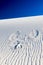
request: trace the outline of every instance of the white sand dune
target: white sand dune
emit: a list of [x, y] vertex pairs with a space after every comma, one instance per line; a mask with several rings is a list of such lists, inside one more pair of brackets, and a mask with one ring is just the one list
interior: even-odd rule
[[[10, 23], [11, 22], [7, 23], [9, 22], [4, 23], [6, 24], [2, 23], [6, 21], [7, 20], [3, 20], [3, 22], [0, 23], [0, 38], [1, 36], [0, 41], [0, 65], [43, 65], [43, 32], [42, 27], [43, 29], [43, 22], [42, 24], [43, 18], [43, 16], [39, 16], [37, 17], [33, 17], [22, 19], [24, 18], [20, 19], [19, 19], [16, 20], [15, 18], [13, 21], [13, 22]], [[35, 22], [33, 22], [33, 24], [31, 21], [37, 21]], [[22, 20], [21, 24], [20, 21], [20, 20]], [[30, 24], [28, 21], [30, 21], [31, 22]], [[16, 22], [15, 24], [14, 21], [16, 21]], [[15, 32], [16, 30], [17, 32], [18, 33]], [[17, 20], [19, 21], [18, 23]], [[22, 22], [25, 21], [24, 23]], [[38, 21], [38, 23], [36, 22]], [[27, 20], [27, 23], [26, 22]], [[17, 31], [18, 30], [20, 31]]]

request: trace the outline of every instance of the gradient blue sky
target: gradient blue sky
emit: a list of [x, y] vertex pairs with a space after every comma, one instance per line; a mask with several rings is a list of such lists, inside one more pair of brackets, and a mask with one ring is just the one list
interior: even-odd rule
[[43, 0], [0, 0], [0, 19], [15, 18], [22, 17], [30, 16], [43, 15]]

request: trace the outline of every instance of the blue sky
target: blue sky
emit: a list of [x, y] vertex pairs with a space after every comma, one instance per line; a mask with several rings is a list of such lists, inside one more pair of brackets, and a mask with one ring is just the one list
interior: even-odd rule
[[4, 19], [13, 18], [23, 17], [32, 16], [43, 15], [43, 0], [0, 0], [0, 19]]

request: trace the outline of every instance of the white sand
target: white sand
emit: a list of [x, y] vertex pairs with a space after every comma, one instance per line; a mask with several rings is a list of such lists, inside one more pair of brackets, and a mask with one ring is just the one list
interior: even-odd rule
[[[17, 19], [13, 19], [9, 20], [11, 19], [7, 20], [0, 20], [1, 21], [0, 24], [0, 65], [43, 65], [43, 39], [42, 41], [43, 33], [43, 25], [42, 20], [43, 22], [43, 16], [38, 16], [36, 17], [29, 17]], [[16, 33], [17, 29], [18, 30], [22, 31], [19, 33], [20, 32]], [[38, 30], [39, 33], [37, 34], [36, 30]], [[23, 22], [24, 21], [26, 22]]]

